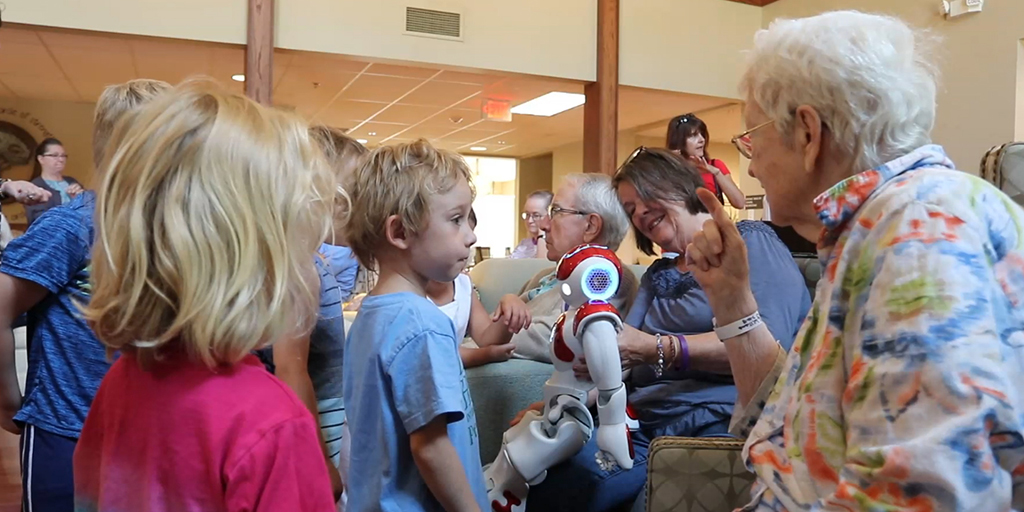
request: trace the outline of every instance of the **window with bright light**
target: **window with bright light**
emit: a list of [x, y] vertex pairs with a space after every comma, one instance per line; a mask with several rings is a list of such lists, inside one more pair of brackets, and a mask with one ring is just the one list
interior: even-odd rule
[[464, 156], [473, 176], [477, 194], [473, 206], [478, 222], [475, 232], [477, 236], [476, 247], [489, 248], [491, 258], [505, 257], [517, 243], [515, 239], [516, 220], [516, 181], [518, 163], [516, 159], [510, 158]]

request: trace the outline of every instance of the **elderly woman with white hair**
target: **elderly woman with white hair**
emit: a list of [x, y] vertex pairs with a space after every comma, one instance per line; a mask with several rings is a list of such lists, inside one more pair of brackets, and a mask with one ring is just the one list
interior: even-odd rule
[[750, 173], [761, 181], [772, 204], [773, 220], [817, 241], [825, 271], [812, 308], [788, 356], [757, 314], [759, 305], [750, 290], [746, 247], [717, 200], [704, 191], [700, 197], [713, 215], [687, 249], [687, 261], [708, 297], [733, 370], [739, 396], [731, 431], [747, 437], [744, 458], [757, 477], [751, 510], [1024, 510], [1024, 370], [1024, 212], [1002, 193], [976, 177], [957, 171], [941, 149], [929, 140], [936, 112], [936, 70], [928, 59], [929, 40], [897, 19], [854, 12], [833, 12], [805, 19], [777, 21], [757, 35], [741, 89], [746, 98], [745, 121], [751, 129], [734, 140], [751, 162]]

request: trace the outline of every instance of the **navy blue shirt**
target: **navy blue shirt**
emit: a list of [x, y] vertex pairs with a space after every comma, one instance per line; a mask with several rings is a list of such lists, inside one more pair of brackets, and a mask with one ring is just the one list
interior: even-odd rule
[[28, 311], [28, 368], [24, 404], [14, 419], [54, 434], [75, 438], [79, 437], [87, 413], [101, 381], [110, 367], [104, 348], [80, 315], [75, 303], [85, 304], [89, 299], [89, 267], [94, 235], [93, 214], [96, 196], [91, 192], [84, 192], [67, 204], [49, 210], [34, 222], [26, 234], [11, 241], [4, 253], [0, 272], [32, 282], [48, 290], [50, 294]]
[[[640, 416], [641, 426], [651, 438], [658, 436], [699, 436], [726, 433], [736, 398], [736, 390], [731, 377], [696, 370], [668, 372], [660, 379], [656, 379], [651, 365], [633, 368], [630, 378], [630, 402]], [[763, 222], [740, 221], [737, 227], [747, 247], [750, 272], [750, 285], [761, 315], [770, 331], [788, 352], [810, 306], [810, 296], [803, 277], [788, 248], [771, 228]], [[695, 335], [713, 331], [713, 315], [706, 295], [690, 272], [680, 272], [674, 259], [664, 258], [653, 263], [642, 277], [637, 296], [625, 320], [627, 324], [649, 334]]]

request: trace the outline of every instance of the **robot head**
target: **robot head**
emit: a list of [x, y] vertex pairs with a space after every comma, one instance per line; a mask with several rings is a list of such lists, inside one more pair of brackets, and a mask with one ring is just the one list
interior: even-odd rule
[[622, 273], [621, 264], [614, 252], [603, 246], [584, 244], [566, 253], [560, 260], [557, 267], [556, 276], [560, 283], [560, 291], [563, 299], [572, 309], [591, 301], [607, 301], [613, 297], [618, 290]]

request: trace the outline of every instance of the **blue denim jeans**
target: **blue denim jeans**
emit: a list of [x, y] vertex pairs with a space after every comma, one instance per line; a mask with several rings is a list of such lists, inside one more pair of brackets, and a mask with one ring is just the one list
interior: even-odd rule
[[527, 512], [568, 511], [586, 511], [601, 512], [628, 509], [643, 490], [647, 475], [646, 469], [649, 441], [640, 431], [633, 434], [634, 450], [634, 466], [628, 471], [616, 466], [612, 471], [603, 471], [594, 460], [598, 450], [596, 435], [571, 459], [550, 469], [546, 478], [541, 484], [530, 489], [527, 501]]
[[629, 471], [616, 467], [610, 471], [604, 471], [597, 464], [595, 458], [598, 448], [595, 435], [576, 455], [565, 462], [549, 469], [547, 477], [542, 483], [530, 489], [527, 501], [527, 512], [544, 512], [579, 511], [598, 512], [629, 511], [646, 485], [648, 449], [650, 442], [657, 436], [713, 437], [726, 436], [732, 408], [731, 404], [703, 403], [667, 403], [640, 411], [641, 430], [633, 433], [634, 453], [634, 465]]

